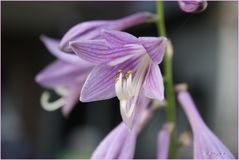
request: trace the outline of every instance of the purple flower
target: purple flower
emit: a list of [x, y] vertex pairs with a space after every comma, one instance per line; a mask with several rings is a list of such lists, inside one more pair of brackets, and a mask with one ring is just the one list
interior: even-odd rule
[[197, 12], [201, 12], [205, 10], [207, 6], [207, 1], [205, 0], [178, 0], [178, 3], [181, 9], [186, 12], [192, 12], [196, 13]]
[[158, 135], [157, 148], [157, 159], [167, 159], [168, 157], [169, 148], [170, 142], [170, 135], [174, 127], [174, 125], [170, 123], [168, 123], [163, 126], [163, 127], [160, 131]]
[[121, 123], [113, 130], [106, 136], [96, 149], [92, 155], [91, 159], [132, 159], [134, 155], [137, 136], [143, 128], [148, 120], [152, 117], [153, 111], [151, 108], [147, 108], [147, 107], [149, 103], [149, 99], [147, 97], [140, 101], [140, 102], [136, 104], [143, 106], [136, 111], [138, 111], [137, 120], [131, 131], [128, 129], [124, 123]]
[[59, 46], [61, 50], [66, 52], [70, 52], [72, 51], [69, 45], [69, 41], [87, 40], [91, 39], [95, 39], [100, 37], [100, 30], [104, 29], [117, 30], [121, 30], [140, 24], [150, 21], [154, 20], [156, 16], [152, 14], [147, 12], [141, 12], [116, 20], [103, 20], [91, 21], [80, 23], [72, 27], [64, 36], [61, 41]]
[[164, 37], [143, 37], [137, 38], [127, 33], [118, 31], [109, 31], [103, 30], [101, 34], [102, 39], [98, 40], [78, 41], [70, 42], [72, 49], [80, 58], [97, 65], [91, 72], [86, 81], [82, 89], [82, 93], [80, 97], [80, 101], [86, 102], [107, 99], [117, 96], [120, 101], [120, 109], [123, 120], [130, 129], [132, 126], [131, 118], [134, 112], [137, 101], [139, 99], [141, 91], [143, 92], [145, 96], [155, 99], [162, 100], [164, 99], [164, 89], [162, 76], [158, 64], [162, 62], [167, 39]]
[[54, 89], [62, 98], [61, 98], [54, 102], [49, 102], [50, 96], [49, 92], [43, 92], [41, 99], [41, 103], [44, 108], [49, 111], [52, 111], [64, 106], [62, 109], [64, 115], [67, 116], [72, 109], [74, 105], [78, 101], [81, 91], [81, 89], [88, 75], [93, 67], [93, 65], [81, 59], [77, 56], [72, 54], [67, 54], [62, 52], [58, 49], [59, 41], [43, 36], [42, 35], [41, 39], [44, 43], [50, 52], [59, 59], [48, 66], [36, 76], [36, 81], [40, 84], [48, 88]]
[[191, 126], [192, 128], [193, 133], [194, 149], [194, 158], [199, 159], [234, 159], [234, 157], [230, 151], [228, 149], [218, 138], [206, 125], [199, 114], [193, 101], [190, 95], [187, 91], [180, 91], [178, 95], [178, 99], [184, 110]]

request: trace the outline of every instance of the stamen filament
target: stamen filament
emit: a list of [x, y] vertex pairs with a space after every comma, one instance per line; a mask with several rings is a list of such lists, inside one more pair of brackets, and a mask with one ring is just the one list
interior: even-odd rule
[[41, 97], [40, 102], [43, 108], [48, 111], [53, 111], [58, 109], [62, 107], [65, 103], [65, 98], [63, 97], [53, 102], [49, 102], [50, 97], [50, 93], [48, 92], [43, 92], [42, 96]]

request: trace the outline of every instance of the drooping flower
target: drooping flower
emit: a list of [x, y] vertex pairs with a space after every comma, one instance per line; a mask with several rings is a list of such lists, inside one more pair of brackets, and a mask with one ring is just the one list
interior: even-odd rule
[[141, 91], [148, 97], [153, 99], [164, 100], [164, 89], [162, 76], [158, 64], [162, 61], [167, 38], [163, 37], [143, 37], [137, 38], [127, 33], [118, 31], [108, 31], [104, 30], [101, 33], [102, 40], [98, 40], [78, 41], [70, 42], [73, 51], [81, 58], [97, 65], [91, 72], [86, 81], [82, 89], [80, 100], [86, 102], [107, 99], [117, 96], [120, 101], [120, 109], [123, 120], [130, 129], [132, 126], [132, 122], [131, 118], [134, 112], [137, 101], [139, 99]]
[[185, 12], [194, 12], [192, 13], [200, 12], [204, 11], [207, 7], [207, 1], [205, 0], [178, 0], [178, 3], [181, 9]]
[[174, 127], [174, 125], [170, 123], [166, 123], [168, 124], [164, 124], [164, 125], [160, 131], [158, 135], [157, 148], [157, 159], [166, 159], [168, 158], [170, 141], [170, 135]]
[[149, 105], [149, 100], [148, 98], [144, 98], [143, 100], [138, 101], [137, 105], [143, 106], [140, 108], [136, 108], [138, 109], [137, 120], [131, 131], [129, 130], [123, 122], [121, 123], [106, 136], [96, 149], [92, 155], [91, 159], [133, 159], [137, 137], [138, 135], [144, 127], [147, 122], [152, 116], [153, 112], [152, 108], [147, 108], [148, 103]]
[[188, 119], [192, 129], [193, 133], [194, 153], [194, 158], [199, 159], [234, 159], [234, 157], [227, 147], [221, 142], [218, 138], [208, 127], [203, 120], [199, 114], [193, 101], [190, 95], [187, 91], [183, 90], [185, 91], [180, 91], [178, 94], [178, 99]]
[[49, 102], [50, 96], [49, 92], [43, 92], [41, 99], [41, 103], [44, 109], [51, 111], [55, 110], [62, 107], [62, 112], [66, 117], [72, 109], [75, 104], [78, 100], [80, 95], [81, 89], [88, 75], [93, 67], [93, 65], [81, 59], [77, 56], [72, 54], [67, 54], [62, 52], [58, 49], [59, 41], [54, 39], [48, 38], [42, 35], [41, 39], [46, 46], [50, 53], [57, 57], [59, 59], [54, 62], [48, 66], [36, 76], [36, 81], [41, 85], [48, 88], [53, 89], [62, 97], [54, 102]]
[[100, 34], [99, 34], [102, 29], [112, 29], [121, 30], [143, 23], [154, 20], [156, 15], [146, 12], [141, 12], [116, 20], [105, 20], [91, 21], [85, 22], [78, 24], [70, 29], [64, 36], [60, 41], [52, 39], [42, 36], [42, 40], [50, 52], [52, 54], [58, 58], [56, 62], [44, 69], [41, 73], [37, 75], [36, 80], [38, 83], [49, 88], [55, 89], [57, 93], [63, 97], [55, 102], [53, 103], [48, 103], [50, 96], [48, 92], [43, 93], [41, 100], [43, 107], [47, 110], [54, 110], [63, 106], [62, 110], [64, 115], [68, 115], [80, 95], [82, 86], [89, 72], [92, 68], [93, 64], [86, 62], [75, 55], [66, 53], [67, 52], [73, 52], [69, 46], [69, 41], [76, 40], [87, 40], [95, 38], [100, 38]]
[[69, 45], [69, 41], [87, 40], [100, 38], [100, 31], [103, 29], [118, 30], [122, 30], [133, 26], [151, 21], [156, 20], [155, 15], [152, 14], [147, 12], [141, 12], [134, 14], [120, 19], [114, 20], [99, 20], [91, 21], [80, 23], [72, 27], [63, 37], [59, 45], [59, 47], [62, 51], [66, 52], [70, 52], [72, 51]]

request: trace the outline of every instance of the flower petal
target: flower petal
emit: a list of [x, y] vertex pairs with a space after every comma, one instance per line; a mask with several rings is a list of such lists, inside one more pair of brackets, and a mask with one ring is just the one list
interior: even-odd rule
[[108, 99], [113, 97], [116, 96], [115, 91], [115, 80], [117, 75], [118, 77], [118, 70], [122, 70], [126, 72], [130, 70], [135, 71], [137, 65], [140, 58], [136, 57], [135, 57], [128, 60], [121, 64], [115, 66], [101, 65], [96, 66], [91, 72], [86, 81], [82, 89], [80, 100], [83, 102], [87, 102]]
[[167, 40], [167, 38], [163, 37], [155, 38], [157, 37], [139, 37], [139, 40], [142, 45], [143, 45], [147, 52], [150, 57], [154, 63], [158, 64], [162, 62], [166, 46]]
[[97, 64], [103, 64], [108, 63], [111, 65], [115, 65], [123, 62], [128, 59], [132, 57], [141, 55], [141, 54], [145, 53], [145, 52], [144, 48], [140, 45], [134, 44], [136, 45], [125, 45], [119, 48], [111, 49], [107, 47], [104, 40], [89, 40], [87, 41], [83, 41], [71, 42], [70, 44], [72, 48], [73, 51], [81, 58], [92, 63]]
[[65, 61], [73, 64], [77, 64], [83, 66], [92, 66], [92, 64], [81, 59], [77, 56], [76, 55], [63, 52], [58, 48], [59, 42], [59, 40], [53, 39], [46, 36], [42, 35], [40, 38], [47, 48], [51, 54], [58, 58], [59, 59], [63, 61]]
[[80, 23], [72, 27], [63, 37], [60, 43], [59, 48], [63, 51], [67, 52], [71, 52], [72, 51], [70, 45], [69, 47], [69, 42], [72, 41], [87, 40], [99, 37], [99, 33], [100, 29], [105, 26], [105, 25], [109, 23], [108, 21], [104, 21], [99, 20], [101, 21], [91, 21]]
[[169, 124], [164, 124], [163, 128], [160, 131], [158, 135], [157, 148], [157, 159], [166, 159], [168, 158], [170, 141], [170, 134], [173, 128], [172, 124], [171, 124], [167, 123]]
[[60, 43], [60, 49], [63, 51], [67, 52], [71, 52], [71, 48], [69, 46], [69, 42], [72, 41], [88, 40], [98, 38], [100, 37], [100, 30], [102, 29], [121, 30], [149, 21], [154, 20], [156, 16], [152, 14], [147, 12], [140, 12], [135, 14], [116, 20], [106, 20], [90, 21], [82, 23], [80, 23], [72, 27], [63, 37]]
[[129, 132], [127, 128], [124, 123], [120, 123], [117, 127], [108, 134], [100, 144], [94, 152], [91, 158], [92, 159], [129, 159], [133, 158], [135, 148], [136, 140], [137, 136], [135, 132]]
[[112, 142], [116, 137], [117, 136], [119, 131], [124, 127], [124, 124], [122, 123], [120, 124], [111, 131], [100, 143], [96, 149], [93, 153], [91, 157], [91, 159], [104, 159], [110, 146]]
[[153, 99], [162, 100], [164, 99], [164, 87], [162, 75], [160, 70], [158, 66], [158, 65], [151, 63], [150, 67], [146, 76], [145, 81], [143, 85], [144, 91], [146, 96]]
[[86, 79], [87, 76], [92, 68], [93, 67], [87, 67], [85, 68], [78, 65], [74, 65], [60, 60], [55, 61], [55, 62], [48, 66], [36, 76], [36, 81], [40, 84], [47, 87], [52, 88], [53, 88], [60, 85], [70, 85], [73, 83], [75, 83]]
[[207, 1], [205, 0], [178, 0], [178, 3], [181, 9], [185, 12], [190, 12], [188, 13], [192, 12], [197, 13], [195, 12], [200, 12], [204, 11], [207, 7]]
[[83, 81], [82, 83], [78, 83], [71, 86], [70, 85], [69, 94], [66, 98], [64, 106], [62, 108], [62, 112], [65, 117], [67, 117], [72, 110], [74, 106], [77, 102], [79, 99], [81, 91], [83, 85]]
[[180, 91], [178, 95], [178, 99], [187, 117], [192, 128], [194, 141], [194, 158], [199, 159], [234, 159], [234, 157], [230, 151], [228, 149], [206, 125], [199, 114], [193, 101], [190, 95], [187, 91]]
[[103, 38], [107, 41], [111, 48], [120, 47], [121, 47], [127, 44], [134, 44], [138, 43], [137, 38], [130, 34], [125, 32], [110, 30], [102, 30], [101, 34]]

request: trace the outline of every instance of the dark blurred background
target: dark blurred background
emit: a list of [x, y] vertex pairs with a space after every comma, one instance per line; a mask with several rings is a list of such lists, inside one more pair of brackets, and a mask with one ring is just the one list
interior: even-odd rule
[[[135, 2], [130, 2], [1, 2], [2, 52], [1, 66], [2, 78], [1, 84], [2, 88], [1, 119], [1, 150], [2, 158], [89, 158], [94, 149], [107, 133], [121, 121], [118, 102], [117, 98], [105, 101], [86, 103], [78, 103], [67, 120], [63, 117], [60, 110], [53, 112], [44, 111], [41, 107], [39, 101], [41, 94], [45, 89], [38, 85], [34, 80], [37, 73], [55, 59], [46, 49], [40, 41], [39, 36], [43, 34], [56, 38], [61, 38], [70, 27], [80, 22], [97, 19], [113, 19], [120, 18], [139, 11], [146, 11], [155, 12], [155, 2]], [[187, 82], [200, 112], [208, 125], [233, 153], [237, 157], [237, 56], [237, 2], [209, 2], [208, 8], [201, 14], [187, 14], [181, 11], [176, 2], [166, 2], [166, 20], [168, 36], [172, 40], [174, 47], [174, 83]], [[138, 139], [135, 158], [156, 158], [156, 142], [157, 134], [165, 119], [164, 111], [160, 109], [146, 127]], [[156, 24], [144, 24], [126, 30], [137, 36], [157, 36]], [[178, 134], [190, 128], [184, 114], [178, 105], [177, 116]], [[192, 157], [192, 149], [185, 148], [179, 151], [179, 157], [188, 158]]]

